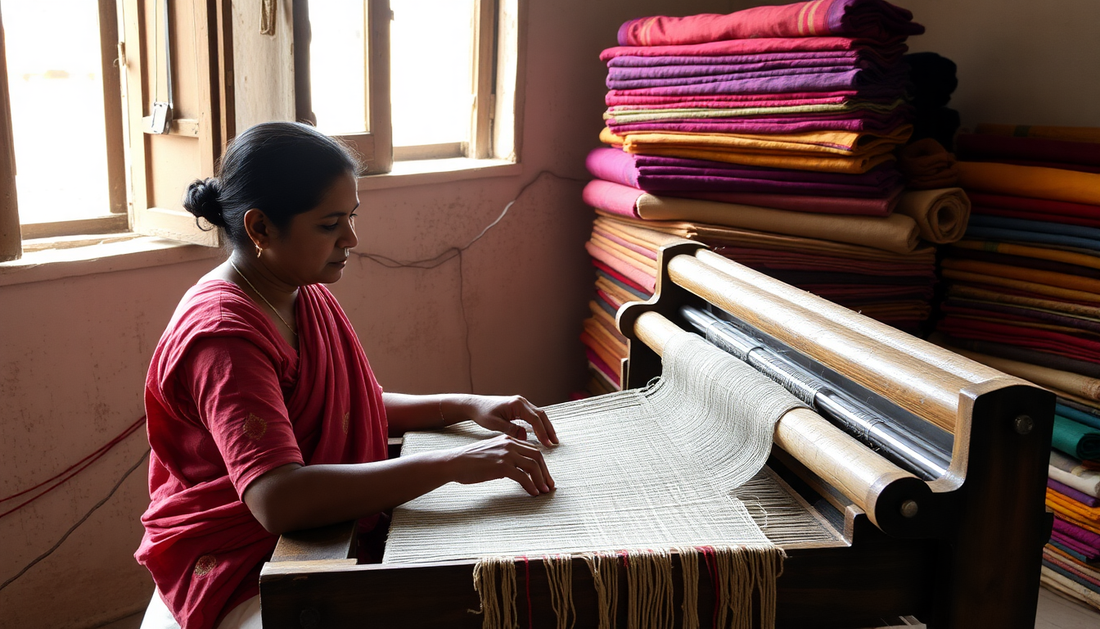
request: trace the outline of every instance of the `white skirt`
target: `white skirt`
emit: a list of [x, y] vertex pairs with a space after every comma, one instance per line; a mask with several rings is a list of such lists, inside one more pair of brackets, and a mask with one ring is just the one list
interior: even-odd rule
[[[217, 627], [217, 629], [262, 629], [259, 597], [255, 596], [246, 600], [230, 611]], [[145, 613], [140, 629], [181, 629], [179, 625], [163, 601], [158, 591], [155, 590]]]

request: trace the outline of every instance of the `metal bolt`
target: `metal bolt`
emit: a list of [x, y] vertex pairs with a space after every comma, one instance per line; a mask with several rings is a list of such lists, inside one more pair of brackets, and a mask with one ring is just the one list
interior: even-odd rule
[[314, 629], [319, 627], [320, 615], [316, 609], [312, 608], [306, 608], [300, 612], [300, 625], [305, 629]]
[[901, 514], [906, 518], [912, 518], [916, 516], [919, 510], [919, 506], [917, 502], [913, 500], [906, 500], [901, 506]]
[[1028, 435], [1034, 428], [1034, 421], [1030, 416], [1024, 415], [1019, 415], [1014, 422], [1014, 427], [1016, 432], [1021, 435]]

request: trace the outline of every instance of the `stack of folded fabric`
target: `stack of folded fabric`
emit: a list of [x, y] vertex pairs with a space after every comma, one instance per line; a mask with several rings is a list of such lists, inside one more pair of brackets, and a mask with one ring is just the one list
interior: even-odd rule
[[1100, 473], [1100, 329], [1100, 129], [988, 126], [980, 125], [976, 133], [957, 137], [959, 157], [959, 161], [960, 183], [973, 202], [973, 214], [963, 240], [945, 250], [942, 274], [948, 285], [937, 330], [943, 343], [972, 358], [1052, 390], [1057, 396], [1047, 504], [1055, 511], [1056, 523], [1051, 543], [1045, 549], [1043, 581], [1049, 588], [1100, 609]]
[[907, 11], [880, 0], [816, 0], [789, 5], [760, 7], [723, 15], [642, 18], [625, 23], [619, 31], [619, 45], [601, 53], [608, 67], [604, 141], [612, 147], [592, 151], [586, 164], [596, 179], [585, 188], [584, 199], [600, 213], [588, 246], [598, 270], [597, 297], [583, 335], [595, 383], [614, 388], [619, 374], [615, 364], [625, 352], [625, 340], [608, 324], [621, 300], [642, 299], [652, 293], [656, 274], [656, 244], [670, 235], [697, 239], [739, 262], [913, 333], [928, 318], [935, 279], [933, 243], [957, 241], [965, 227], [969, 203], [960, 189], [906, 191], [905, 178], [898, 168], [895, 152], [909, 138], [911, 109], [905, 102], [907, 67], [901, 62], [907, 36], [924, 32]]

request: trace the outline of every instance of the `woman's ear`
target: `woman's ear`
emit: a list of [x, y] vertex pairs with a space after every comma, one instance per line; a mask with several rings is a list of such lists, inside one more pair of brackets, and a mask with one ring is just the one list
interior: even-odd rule
[[255, 208], [251, 208], [244, 213], [243, 222], [245, 230], [251, 240], [258, 250], [266, 249], [269, 245], [272, 238], [271, 227], [265, 214], [260, 210]]

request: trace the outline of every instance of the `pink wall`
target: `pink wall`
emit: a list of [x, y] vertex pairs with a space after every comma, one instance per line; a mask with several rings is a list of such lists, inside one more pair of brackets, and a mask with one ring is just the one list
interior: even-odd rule
[[[0, 287], [0, 496], [9, 495], [52, 476], [110, 439], [142, 414], [141, 386], [151, 352], [181, 293], [217, 261], [211, 260]], [[670, 3], [620, 0], [600, 2], [532, 0], [529, 5], [522, 175], [363, 193], [359, 249], [405, 260], [428, 257], [473, 238], [541, 170], [583, 178], [583, 157], [596, 143], [601, 124], [603, 73], [597, 52], [612, 44], [619, 24], [629, 17], [660, 12]], [[475, 391], [525, 394], [541, 405], [563, 400], [584, 383], [583, 356], [577, 339], [593, 280], [583, 246], [591, 216], [579, 200], [580, 184], [545, 176], [520, 197], [508, 217], [463, 256], [464, 290]], [[469, 372], [458, 293], [457, 259], [431, 271], [389, 270], [363, 259], [333, 288], [354, 322], [380, 381], [390, 390], [412, 392], [468, 390]], [[143, 467], [52, 555], [0, 593], [0, 625], [16, 627], [90, 627], [144, 608], [153, 586], [131, 556], [142, 534], [138, 519], [147, 504]], [[143, 451], [143, 439], [137, 434], [93, 467], [40, 502], [0, 521], [0, 583], [49, 548], [106, 493]], [[692, 13], [729, 10], [727, 1], [693, 0], [674, 4], [678, 10]]]

